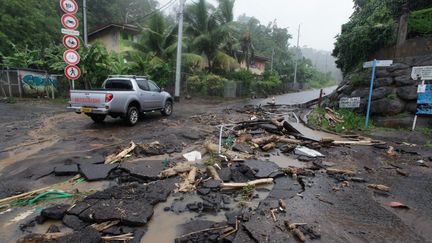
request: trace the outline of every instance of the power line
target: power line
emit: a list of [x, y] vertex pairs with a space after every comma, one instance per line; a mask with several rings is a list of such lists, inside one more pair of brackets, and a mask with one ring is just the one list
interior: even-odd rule
[[151, 12], [131, 22], [131, 23], [135, 23], [142, 20], [155, 14], [159, 12], [161, 12], [173, 5], [176, 1], [177, 0], [171, 0], [159, 8], [154, 10]]

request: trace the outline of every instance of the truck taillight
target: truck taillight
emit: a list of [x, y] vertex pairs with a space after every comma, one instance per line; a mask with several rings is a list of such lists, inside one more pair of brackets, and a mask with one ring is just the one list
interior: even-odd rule
[[105, 97], [105, 103], [106, 103], [110, 102], [113, 98], [113, 94], [111, 93], [107, 93]]

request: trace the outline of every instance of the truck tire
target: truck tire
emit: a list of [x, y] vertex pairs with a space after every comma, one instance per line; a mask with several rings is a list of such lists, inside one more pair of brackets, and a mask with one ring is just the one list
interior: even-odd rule
[[93, 114], [89, 115], [92, 120], [96, 123], [103, 123], [106, 117], [106, 115], [100, 114]]
[[139, 119], [139, 109], [134, 106], [130, 106], [128, 109], [126, 116], [127, 117], [124, 117], [125, 122], [130, 126], [132, 126], [136, 125]]
[[167, 100], [164, 107], [161, 111], [162, 115], [166, 116], [170, 116], [172, 114], [173, 110], [173, 104], [171, 100]]

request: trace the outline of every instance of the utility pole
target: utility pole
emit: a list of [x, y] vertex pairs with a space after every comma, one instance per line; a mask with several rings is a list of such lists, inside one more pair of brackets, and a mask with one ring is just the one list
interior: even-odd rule
[[300, 52], [299, 48], [300, 32], [301, 25], [299, 24], [297, 40], [296, 55], [295, 67], [294, 74], [294, 85], [296, 85], [297, 81], [297, 77], [298, 61]]
[[88, 43], [87, 26], [87, 1], [85, 0], [83, 0], [83, 11], [84, 31], [83, 36], [84, 34], [84, 45], [86, 49], [88, 47]]
[[271, 62], [271, 72], [273, 72], [274, 59], [275, 51], [273, 47], [272, 51]]
[[178, 37], [177, 51], [176, 70], [175, 91], [175, 95], [174, 97], [175, 101], [180, 101], [180, 97], [181, 73], [181, 67], [182, 49], [183, 29], [183, 25], [184, 5], [186, 0], [180, 0], [179, 12], [179, 16]]

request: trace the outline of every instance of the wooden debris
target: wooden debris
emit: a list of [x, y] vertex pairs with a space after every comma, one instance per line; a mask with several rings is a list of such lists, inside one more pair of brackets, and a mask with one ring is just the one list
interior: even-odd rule
[[222, 226], [220, 227], [215, 227], [201, 230], [193, 232], [186, 234], [183, 235], [176, 238], [176, 240], [184, 238], [192, 235], [206, 232], [211, 231], [218, 230], [222, 230], [228, 228], [230, 228], [230, 226]]
[[193, 167], [189, 172], [184, 180], [178, 186], [177, 192], [190, 192], [195, 190], [195, 179], [197, 172], [197, 168], [195, 167]]
[[352, 176], [356, 174], [354, 171], [342, 169], [332, 168], [327, 168], [326, 171], [328, 174], [343, 174]]
[[236, 227], [232, 230], [227, 232], [218, 239], [221, 240], [238, 231], [240, 222], [237, 218], [235, 226]]
[[410, 175], [408, 173], [398, 168], [397, 170], [396, 168], [396, 172], [401, 175], [406, 177], [406, 176]]
[[277, 117], [279, 118], [275, 118], [271, 119], [271, 123], [277, 127], [278, 127], [279, 130], [282, 130], [284, 126], [284, 118], [282, 117]]
[[181, 173], [185, 173], [190, 171], [194, 167], [190, 164], [186, 163], [180, 163], [175, 166], [171, 168], [165, 170], [160, 173], [160, 177], [164, 178], [169, 177], [171, 177]]
[[374, 189], [383, 191], [388, 192], [390, 191], [390, 187], [384, 185], [378, 184], [368, 184], [368, 187]]
[[270, 210], [272, 218], [274, 222], [277, 222], [277, 218], [275, 214], [275, 211], [277, 211], [277, 209], [272, 209]]
[[396, 151], [395, 152], [394, 147], [390, 146], [389, 147], [387, 151], [386, 150], [386, 155], [390, 157], [396, 157], [398, 155]]
[[273, 178], [267, 178], [265, 179], [260, 179], [243, 183], [222, 183], [221, 187], [227, 189], [240, 189], [249, 186], [254, 186], [262, 184], [268, 184], [273, 183]]
[[289, 167], [281, 169], [283, 172], [289, 175], [297, 175], [304, 172], [305, 170], [304, 168], [289, 166]]
[[115, 225], [116, 225], [121, 221], [117, 220], [115, 221], [111, 221], [105, 222], [98, 224], [94, 224], [90, 226], [92, 227], [98, 231], [100, 232], [110, 228]]
[[128, 242], [134, 238], [132, 233], [127, 233], [127, 234], [112, 236], [102, 236], [101, 238], [103, 241], [104, 242], [119, 241]]
[[[224, 156], [225, 155], [231, 160], [238, 158], [248, 158], [252, 157], [250, 155], [246, 155], [246, 156], [242, 154], [234, 152], [234, 151], [224, 149], [223, 147], [221, 150], [221, 152]], [[204, 145], [208, 152], [215, 153], [219, 153], [219, 146], [210, 142], [205, 142]]]
[[55, 233], [37, 234], [35, 233], [29, 234], [21, 238], [16, 241], [18, 243], [43, 243], [50, 242], [66, 235], [67, 235], [67, 233], [57, 232], [59, 233]]
[[206, 169], [208, 175], [212, 177], [215, 180], [223, 182], [222, 181], [222, 180], [219, 175], [215, 168], [212, 166], [208, 166]]
[[292, 230], [293, 234], [300, 240], [298, 241], [305, 242], [306, 238], [305, 235], [298, 229], [296, 228]]
[[112, 154], [106, 157], [105, 162], [105, 164], [112, 164], [118, 162], [119, 162], [123, 159], [136, 148], [137, 145], [132, 141], [131, 142], [128, 148], [126, 148], [119, 153], [117, 154]]
[[297, 237], [299, 241], [304, 242], [306, 239], [305, 235], [300, 231], [297, 227], [301, 225], [307, 225], [304, 223], [294, 223], [290, 224], [288, 220], [287, 222], [285, 219], [284, 223], [285, 227], [290, 231]]
[[336, 145], [352, 145], [367, 146], [371, 146], [379, 144], [385, 144], [385, 143], [380, 141], [366, 140], [362, 140], [358, 141], [333, 141], [333, 144]]
[[280, 209], [285, 210], [286, 208], [286, 203], [283, 201], [285, 200], [279, 199], [278, 202]]
[[305, 142], [295, 139], [293, 139], [280, 136], [273, 135], [271, 136], [264, 137], [253, 139], [252, 138], [252, 143], [259, 145], [262, 145], [272, 143], [277, 143], [296, 144], [302, 144]]
[[263, 149], [261, 150], [268, 151], [269, 151], [275, 148], [276, 146], [276, 144], [272, 142], [272, 143], [267, 144], [261, 148]]

